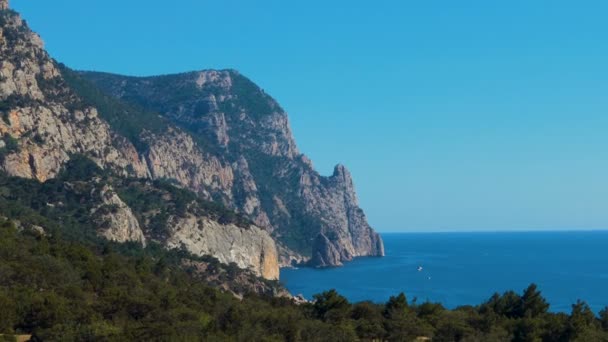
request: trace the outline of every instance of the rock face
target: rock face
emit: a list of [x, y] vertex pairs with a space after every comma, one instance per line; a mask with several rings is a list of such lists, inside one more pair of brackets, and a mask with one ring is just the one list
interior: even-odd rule
[[[142, 178], [172, 178], [208, 199], [215, 199], [212, 195], [225, 194], [226, 198], [219, 196], [218, 201], [230, 202], [234, 177], [232, 168], [215, 157], [201, 151], [191, 137], [177, 128], [169, 127], [160, 135], [142, 130], [141, 140], [148, 143], [146, 150], [138, 150], [130, 140], [119, 134], [101, 117], [95, 107], [86, 104], [67, 84], [59, 68], [46, 52], [39, 37], [31, 31], [17, 14], [11, 11], [2, 11], [0, 17], [0, 168], [10, 175], [46, 181], [57, 176], [74, 155], [84, 155], [102, 168], [111, 170], [120, 176]], [[233, 225], [223, 225], [205, 216], [188, 215], [198, 224], [188, 227], [189, 220], [175, 220], [176, 227], [161, 242], [154, 236], [149, 222], [140, 222], [136, 216], [142, 214], [133, 211], [109, 185], [97, 190], [97, 202], [91, 212], [100, 235], [118, 242], [134, 241], [144, 244], [148, 241], [156, 241], [170, 248], [185, 245], [195, 254], [210, 254], [225, 263], [235, 262], [239, 267], [251, 269], [255, 274], [271, 279], [278, 279], [279, 269], [276, 246], [268, 232], [254, 226], [247, 229]], [[6, 1], [0, 0], [0, 8], [7, 5]]]
[[9, 1], [7, 0], [0, 0], [0, 10], [5, 10], [9, 8]]
[[0, 121], [0, 133], [5, 144], [10, 141], [14, 144], [11, 149], [6, 150], [1, 161], [1, 167], [11, 175], [37, 179], [43, 181], [55, 177], [65, 162], [75, 153], [85, 154], [101, 166], [113, 169], [125, 175], [129, 174], [140, 177], [146, 176], [147, 172], [145, 164], [141, 162], [135, 148], [123, 138], [113, 133], [108, 124], [100, 119], [95, 108], [79, 105], [75, 94], [68, 88], [63, 85], [63, 80], [55, 64], [48, 56], [39, 37], [30, 31], [19, 16], [10, 12], [3, 12], [0, 34], [0, 94], [2, 117]]
[[[252, 220], [258, 228], [245, 231], [195, 215], [197, 221], [176, 219], [173, 233], [163, 237], [170, 246], [183, 246], [199, 253], [211, 253], [226, 262], [234, 262], [243, 267], [253, 267], [260, 274], [273, 279], [278, 274], [275, 259], [282, 265], [307, 262], [314, 266], [336, 266], [357, 256], [380, 256], [384, 254], [382, 241], [368, 224], [363, 212], [358, 205], [351, 176], [344, 166], [338, 166], [331, 177], [320, 176], [313, 168], [311, 161], [299, 152], [292, 135], [287, 115], [275, 100], [244, 76], [233, 70], [210, 70], [174, 75], [140, 78], [97, 73], [84, 73], [74, 76], [49, 57], [40, 38], [30, 31], [18, 15], [11, 11], [2, 11], [0, 15], [0, 168], [9, 174], [44, 181], [57, 176], [65, 164], [76, 155], [84, 155], [101, 167], [123, 177], [173, 180], [207, 200], [218, 202]], [[117, 241], [131, 240], [145, 242], [158, 238], [148, 233], [148, 225], [118, 196], [107, 190], [104, 207], [116, 209], [115, 217], [100, 215], [101, 234]], [[76, 77], [95, 89], [84, 91]], [[275, 249], [266, 237], [270, 233], [277, 245]], [[108, 98], [89, 96], [99, 90]]]
[[109, 186], [105, 186], [101, 191], [100, 196], [102, 200], [101, 204], [94, 209], [92, 214], [96, 216], [100, 224], [99, 233], [109, 240], [120, 242], [124, 242], [131, 241], [138, 242], [145, 246], [146, 239], [137, 219], [128, 205], [123, 202], [115, 191]]
[[232, 224], [224, 225], [212, 220], [189, 215], [182, 218], [171, 217], [169, 225], [171, 230], [171, 236], [167, 241], [167, 246], [173, 248], [183, 247], [190, 252], [197, 255], [213, 255], [222, 263], [235, 262], [240, 268], [248, 268], [258, 271], [258, 275], [268, 279], [279, 280], [279, 273], [277, 249], [271, 237], [259, 228], [252, 226], [248, 229], [243, 229]]
[[145, 138], [149, 143], [149, 148], [141, 153], [146, 163], [148, 172], [151, 178], [159, 179], [174, 179], [184, 186], [197, 192], [207, 199], [213, 199], [213, 194], [221, 194], [226, 197], [223, 202], [230, 201], [234, 179], [233, 169], [214, 156], [201, 151], [191, 137], [177, 129], [171, 128], [162, 136], [146, 134]]
[[255, 222], [271, 231], [279, 245], [280, 257], [282, 266], [309, 261], [312, 266], [337, 266], [355, 257], [384, 255], [383, 243], [379, 235], [372, 230], [358, 204], [351, 175], [344, 166], [338, 165], [331, 177], [323, 177], [314, 170], [309, 159], [298, 151], [291, 132], [287, 115], [275, 101], [256, 85], [234, 70], [209, 70], [175, 75], [139, 78], [99, 73], [80, 73], [108, 94], [160, 114], [179, 127], [201, 145], [207, 146], [205, 151], [219, 160], [219, 164], [232, 168], [232, 181], [211, 190], [203, 190], [180, 181], [184, 185], [222, 199], [227, 206], [250, 217]]

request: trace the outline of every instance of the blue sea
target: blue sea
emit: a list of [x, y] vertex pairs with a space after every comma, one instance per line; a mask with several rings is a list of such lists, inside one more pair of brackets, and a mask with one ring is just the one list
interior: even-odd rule
[[339, 268], [323, 269], [302, 268], [281, 270], [281, 280], [293, 294], [302, 294], [309, 299], [316, 293], [333, 288], [353, 302], [367, 300], [383, 303], [392, 295], [404, 292], [409, 300], [416, 298], [420, 302], [428, 300], [441, 303], [450, 309], [462, 305], [478, 305], [497, 292], [512, 290], [520, 293], [531, 283], [536, 283], [551, 306], [550, 310], [556, 312], [569, 312], [573, 303], [578, 299], [585, 300], [596, 313], [608, 305], [608, 232], [528, 232], [506, 233], [417, 233], [383, 234], [386, 256], [382, 258], [359, 258]]

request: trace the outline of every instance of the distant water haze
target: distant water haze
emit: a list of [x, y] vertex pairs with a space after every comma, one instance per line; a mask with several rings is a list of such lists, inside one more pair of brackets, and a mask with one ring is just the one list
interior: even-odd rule
[[439, 302], [451, 309], [461, 305], [477, 305], [488, 299], [495, 293], [513, 290], [521, 294], [530, 283], [536, 283], [551, 306], [549, 310], [557, 312], [570, 312], [571, 307], [578, 299], [585, 300], [596, 313], [608, 305], [608, 296], [605, 291], [608, 287], [608, 254], [604, 252], [608, 242], [608, 232], [548, 232], [506, 233], [383, 234], [387, 257], [357, 259], [341, 268], [324, 269], [320, 270], [307, 268], [281, 270], [281, 279], [293, 294], [301, 293], [309, 298], [314, 294], [333, 288], [352, 301], [370, 300], [383, 303], [391, 296], [404, 292], [410, 300]]

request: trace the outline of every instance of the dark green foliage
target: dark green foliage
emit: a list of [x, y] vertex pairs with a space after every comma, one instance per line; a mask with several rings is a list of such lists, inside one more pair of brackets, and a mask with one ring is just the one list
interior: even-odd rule
[[608, 332], [608, 306], [601, 311], [600, 312], [600, 320], [601, 326], [603, 330]]
[[206, 217], [224, 224], [234, 224], [244, 229], [248, 229], [252, 225], [251, 221], [215, 202], [204, 201], [191, 191], [177, 187], [171, 182], [167, 180], [123, 179], [113, 179], [112, 183], [122, 199], [128, 204], [135, 214], [140, 222], [148, 222], [147, 227], [153, 234], [155, 238], [161, 239], [165, 236], [168, 218], [171, 216], [184, 217], [188, 212], [200, 217]]
[[60, 69], [64, 80], [70, 87], [80, 98], [80, 102], [79, 106], [91, 106], [96, 108], [103, 119], [108, 122], [115, 131], [130, 140], [138, 150], [142, 151], [147, 148], [147, 143], [143, 140], [141, 135], [144, 130], [154, 133], [160, 133], [165, 132], [168, 128], [168, 124], [159, 115], [141, 108], [135, 105], [126, 103], [105, 94], [101, 91], [92, 83], [81, 76], [64, 65], [60, 64]]
[[536, 284], [531, 284], [524, 292], [523, 296], [521, 298], [521, 303], [518, 312], [519, 317], [537, 317], [547, 312], [549, 305], [538, 290]]
[[346, 319], [349, 315], [350, 309], [350, 305], [346, 298], [338, 294], [336, 290], [333, 289], [314, 296], [314, 304], [313, 306], [315, 317], [327, 322], [340, 322]]
[[88, 180], [94, 177], [103, 177], [108, 175], [108, 173], [102, 169], [90, 159], [80, 154], [75, 154], [70, 156], [69, 162], [65, 164], [63, 168], [58, 177], [62, 181], [81, 181]]
[[408, 309], [408, 305], [406, 297], [404, 293], [400, 293], [399, 295], [395, 296], [391, 296], [386, 304], [384, 309], [383, 314], [386, 318], [397, 317], [402, 314]]
[[[584, 302], [575, 303], [571, 315], [543, 313], [535, 317], [511, 318], [488, 309], [487, 305], [447, 310], [437, 303], [408, 304], [404, 294], [392, 297], [384, 306], [367, 302], [351, 304], [334, 290], [315, 295], [315, 304], [296, 305], [287, 299], [248, 295], [242, 300], [207, 286], [180, 266], [178, 252], [156, 254], [163, 250], [158, 246], [142, 249], [134, 245], [128, 246], [104, 242], [88, 243], [71, 242], [55, 232], [43, 235], [34, 230], [19, 228], [5, 217], [0, 220], [0, 334], [33, 334], [36, 340], [78, 341], [83, 340], [138, 340], [281, 341], [412, 341], [422, 336], [438, 341], [605, 341], [608, 336], [602, 329], [602, 315], [599, 320]], [[491, 315], [493, 322], [485, 330], [478, 323]]]
[[591, 334], [591, 331], [595, 331], [601, 323], [597, 321], [595, 315], [586, 303], [579, 300], [578, 302], [572, 305], [572, 310], [567, 325], [566, 334], [569, 340], [574, 340]]
[[231, 91], [236, 95], [235, 103], [227, 102], [227, 106], [224, 108], [219, 108], [227, 113], [231, 113], [242, 108], [246, 108], [248, 112], [253, 115], [256, 120], [270, 114], [274, 111], [283, 111], [277, 106], [276, 108], [276, 102], [253, 82], [239, 73], [231, 71], [232, 87]]
[[[207, 286], [231, 284], [238, 291], [247, 291], [236, 282], [242, 276], [235, 265], [222, 265], [212, 258], [195, 258], [182, 251], [164, 251], [161, 246], [151, 243], [145, 250], [136, 244], [113, 244], [97, 239], [90, 216], [92, 190], [110, 183], [137, 213], [164, 212], [159, 218], [182, 213], [189, 204], [196, 203], [209, 215], [222, 216], [223, 209], [201, 201], [193, 193], [175, 187], [170, 181], [118, 180], [106, 174], [88, 159], [75, 155], [59, 178], [41, 184], [34, 181], [0, 176], [0, 216], [19, 219], [22, 232], [18, 232], [14, 224], [3, 218], [0, 222], [0, 333], [34, 333], [35, 337], [44, 340], [129, 340], [346, 341], [413, 341], [419, 337], [428, 337], [436, 341], [606, 341], [608, 316], [606, 309], [597, 318], [583, 302], [575, 303], [571, 315], [550, 313], [546, 302], [534, 284], [520, 294], [510, 291], [493, 297], [479, 306], [448, 310], [439, 304], [408, 302], [404, 293], [391, 297], [384, 306], [367, 302], [352, 304], [334, 290], [315, 295], [315, 304], [293, 305], [288, 300], [250, 295], [240, 301]], [[215, 279], [212, 283], [197, 273], [195, 265], [191, 261], [204, 263]], [[43, 226], [48, 234], [43, 236], [28, 228], [34, 225]]]

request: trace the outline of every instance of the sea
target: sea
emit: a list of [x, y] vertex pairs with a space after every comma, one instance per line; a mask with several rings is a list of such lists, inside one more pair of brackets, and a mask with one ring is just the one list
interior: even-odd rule
[[385, 245], [386, 256], [381, 258], [373, 257], [358, 258], [342, 267], [322, 269], [305, 268], [281, 268], [281, 281], [292, 294], [301, 294], [309, 300], [315, 294], [333, 288], [352, 302], [367, 301], [385, 303], [390, 296], [403, 292], [410, 301], [423, 302], [428, 301], [439, 302], [449, 309], [464, 305], [477, 305], [489, 299], [493, 294], [513, 290], [521, 294], [529, 284], [536, 283], [550, 305], [550, 312], [570, 312], [572, 304], [580, 299], [586, 302], [596, 313], [608, 306], [608, 231], [590, 231], [586, 232], [496, 232], [470, 233], [400, 233], [382, 234]]

